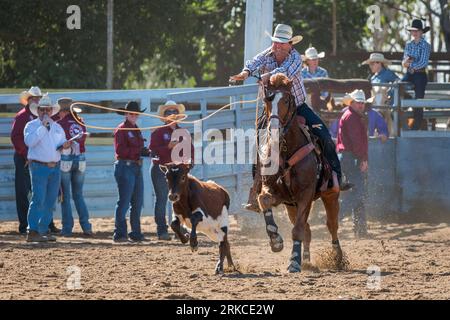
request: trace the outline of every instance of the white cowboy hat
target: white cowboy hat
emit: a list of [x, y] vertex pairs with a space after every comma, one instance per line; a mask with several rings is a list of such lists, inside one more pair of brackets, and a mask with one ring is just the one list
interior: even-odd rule
[[379, 53], [371, 53], [369, 59], [368, 59], [362, 62], [362, 65], [370, 64], [372, 62], [380, 62], [384, 64], [384, 65], [388, 65], [391, 64], [391, 61], [387, 59], [385, 59], [383, 54]]
[[59, 112], [60, 108], [59, 104], [52, 104], [51, 98], [47, 95], [49, 94], [47, 93], [43, 95], [38, 104], [34, 104], [30, 105], [30, 112], [36, 116], [38, 116], [38, 110], [37, 112], [38, 107], [52, 107], [52, 112], [51, 116], [53, 116], [55, 115]]
[[293, 37], [293, 32], [291, 26], [283, 24], [278, 24], [275, 29], [273, 36], [271, 36], [271, 40], [274, 42], [285, 43], [290, 43], [293, 45], [301, 41], [304, 38], [300, 35], [298, 35]]
[[303, 60], [313, 60], [326, 57], [325, 56], [325, 54], [323, 51], [319, 53], [318, 52], [315, 47], [310, 47], [305, 51], [305, 55], [302, 55]]
[[19, 98], [19, 102], [23, 105], [26, 106], [28, 103], [28, 99], [31, 97], [42, 97], [42, 94], [40, 88], [36, 86], [32, 86], [28, 91], [24, 91], [20, 94]]
[[177, 104], [175, 101], [169, 100], [163, 105], [159, 105], [158, 108], [157, 112], [159, 117], [164, 117], [164, 112], [168, 109], [177, 109], [179, 113], [179, 114], [183, 114], [185, 111], [185, 106], [182, 104]]
[[367, 102], [364, 91], [362, 90], [358, 89], [356, 90], [355, 90], [349, 94], [346, 94], [342, 100], [342, 103], [349, 106], [351, 103], [353, 101], [365, 103]]

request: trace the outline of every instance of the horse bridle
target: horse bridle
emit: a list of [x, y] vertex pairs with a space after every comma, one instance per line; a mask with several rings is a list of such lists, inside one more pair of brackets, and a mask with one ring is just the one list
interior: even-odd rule
[[[287, 104], [288, 106], [288, 110], [287, 114], [288, 118], [285, 122], [277, 115], [273, 115], [272, 112], [268, 118], [269, 123], [271, 119], [278, 119], [282, 128], [283, 128], [283, 137], [285, 133], [286, 133], [290, 126], [295, 116], [296, 112], [296, 110], [295, 103], [292, 103], [293, 98], [294, 99], [293, 95], [289, 92], [285, 90], [271, 90], [266, 87], [264, 89], [264, 100], [267, 102], [272, 102], [274, 99], [276, 94], [279, 93], [286, 93], [288, 94], [288, 98], [289, 100]], [[292, 104], [294, 107], [293, 109], [291, 106]], [[294, 110], [289, 110], [292, 109]]]

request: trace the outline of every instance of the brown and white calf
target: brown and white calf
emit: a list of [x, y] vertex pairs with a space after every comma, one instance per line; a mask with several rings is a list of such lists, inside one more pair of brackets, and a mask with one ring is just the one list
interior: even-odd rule
[[[231, 255], [229, 243], [227, 237], [229, 226], [228, 211], [230, 203], [229, 195], [225, 189], [213, 181], [202, 182], [188, 173], [193, 166], [189, 164], [178, 164], [170, 163], [165, 165], [160, 165], [160, 168], [165, 175], [168, 183], [169, 195], [169, 200], [173, 201], [173, 206], [175, 217], [171, 224], [171, 228], [177, 235], [183, 244], [189, 241], [192, 251], [198, 251], [197, 230], [207, 235], [211, 240], [219, 243], [219, 259], [215, 268], [216, 273], [223, 273], [223, 263], [226, 255], [228, 266], [235, 270]], [[184, 234], [181, 230], [182, 223], [191, 229], [190, 235]]]

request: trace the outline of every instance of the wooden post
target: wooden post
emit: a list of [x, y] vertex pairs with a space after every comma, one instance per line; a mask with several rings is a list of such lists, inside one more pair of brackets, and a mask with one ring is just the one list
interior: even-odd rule
[[107, 5], [107, 74], [106, 85], [107, 89], [112, 89], [113, 87], [113, 4], [114, 0], [108, 0]]
[[332, 3], [332, 55], [335, 56], [336, 56], [337, 50], [337, 22], [336, 15], [337, 13], [336, 0], [333, 0]]
[[[245, 38], [244, 63], [266, 48], [270, 46], [271, 42], [269, 35], [272, 35], [273, 17], [273, 0], [252, 0], [246, 2]], [[248, 83], [253, 83], [257, 81], [253, 79]]]

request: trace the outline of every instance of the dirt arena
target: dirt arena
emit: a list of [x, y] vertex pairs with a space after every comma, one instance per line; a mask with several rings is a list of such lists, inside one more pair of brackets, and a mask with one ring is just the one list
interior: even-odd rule
[[[232, 254], [240, 272], [227, 273], [221, 277], [213, 274], [219, 248], [203, 236], [199, 237], [199, 252], [192, 254], [188, 245], [183, 245], [175, 240], [168, 242], [158, 241], [155, 235], [156, 227], [152, 218], [146, 216], [143, 220], [143, 229], [150, 241], [139, 244], [111, 244], [113, 219], [93, 219], [94, 230], [98, 232], [94, 239], [84, 238], [79, 234], [72, 238], [59, 238], [54, 244], [27, 244], [23, 236], [16, 234], [16, 222], [0, 222], [0, 299], [450, 299], [450, 224], [421, 224], [370, 223], [371, 239], [355, 240], [351, 231], [351, 223], [347, 218], [340, 227], [341, 244], [350, 262], [348, 271], [337, 271], [317, 266], [324, 251], [330, 247], [329, 235], [321, 219], [317, 218], [312, 227], [313, 240], [311, 246], [312, 266], [298, 274], [290, 274], [286, 271], [291, 245], [290, 235], [286, 223], [281, 223], [286, 248], [280, 253], [271, 253], [264, 231], [264, 222], [252, 228], [240, 228], [236, 220], [232, 219], [230, 239]], [[380, 287], [376, 289], [369, 287], [367, 269], [371, 264], [381, 268]], [[67, 286], [71, 266], [77, 266], [81, 272], [80, 289], [69, 290]]]

